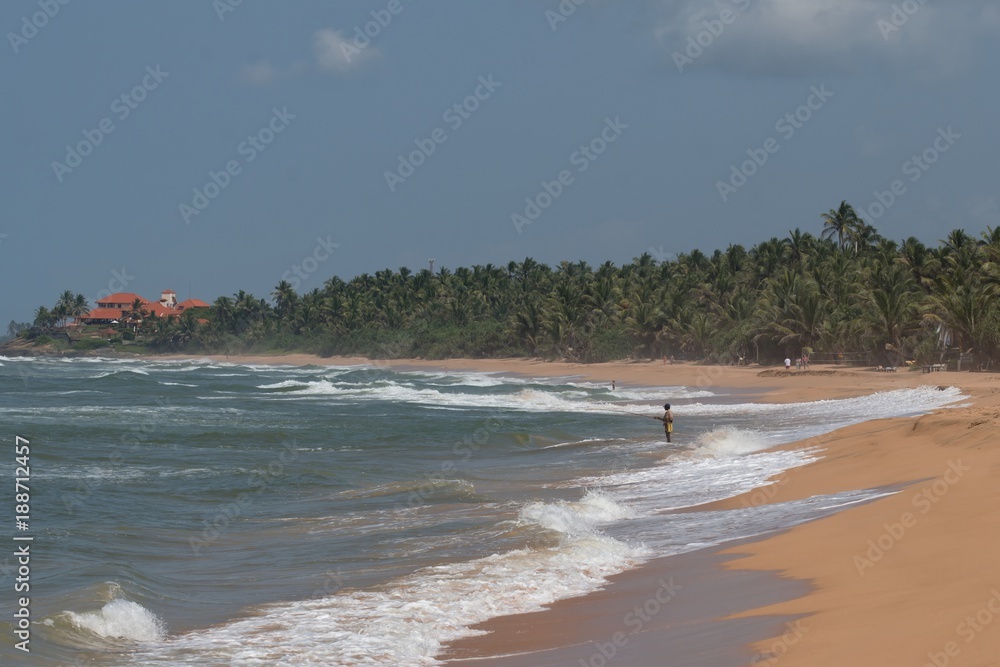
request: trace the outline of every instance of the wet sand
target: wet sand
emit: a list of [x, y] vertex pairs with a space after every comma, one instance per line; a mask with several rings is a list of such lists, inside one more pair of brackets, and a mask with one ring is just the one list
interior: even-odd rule
[[722, 564], [733, 559], [713, 549], [653, 560], [644, 567], [612, 577], [604, 589], [584, 597], [558, 601], [549, 610], [494, 619], [480, 626], [491, 633], [454, 642], [440, 657], [451, 667], [551, 667], [582, 664], [593, 667], [611, 663], [638, 667], [672, 665], [696, 667], [735, 667], [748, 664], [755, 656], [748, 645], [761, 637], [799, 631], [801, 620], [789, 617], [765, 615], [717, 620], [760, 605], [790, 599], [806, 593], [809, 587], [800, 581], [782, 580], [769, 573], [719, 569]]

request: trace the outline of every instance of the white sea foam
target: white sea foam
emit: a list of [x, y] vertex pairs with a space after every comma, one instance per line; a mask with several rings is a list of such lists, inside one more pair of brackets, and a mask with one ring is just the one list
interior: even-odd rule
[[166, 634], [166, 629], [161, 619], [140, 604], [119, 598], [106, 603], [100, 610], [83, 612], [66, 611], [65, 615], [73, 625], [102, 639], [126, 640], [130, 642], [147, 643], [162, 641]]
[[696, 403], [682, 406], [684, 413], [695, 415], [749, 414], [764, 415], [775, 415], [790, 420], [820, 414], [836, 420], [847, 420], [855, 422], [888, 417], [914, 415], [938, 408], [965, 398], [960, 389], [953, 387], [941, 389], [925, 386], [917, 388], [892, 390], [851, 398], [822, 400], [787, 404], [775, 403], [711, 404]]
[[756, 434], [733, 431], [708, 438], [702, 446], [682, 455], [671, 457], [650, 468], [590, 477], [558, 485], [575, 487], [579, 485], [601, 489], [618, 503], [625, 504], [642, 516], [650, 516], [669, 510], [695, 506], [735, 496], [767, 483], [770, 478], [787, 470], [817, 460], [813, 451], [778, 451], [750, 453], [756, 447], [767, 446]]
[[140, 375], [148, 376], [149, 372], [140, 368], [125, 368], [121, 369], [117, 369], [105, 372], [95, 376], [90, 379], [98, 379], [121, 374], [130, 373]]
[[774, 442], [764, 434], [759, 432], [731, 427], [722, 427], [699, 435], [691, 448], [701, 454], [717, 456], [738, 456], [760, 451], [773, 446]]
[[[507, 384], [525, 384], [525, 379], [499, 376], [494, 373], [484, 372], [443, 372], [421, 371], [396, 371], [400, 376], [415, 376], [423, 379], [425, 384], [441, 386], [450, 386], [461, 385], [479, 387], [488, 387], [501, 386]], [[436, 380], [440, 383], [432, 382]]]
[[64, 391], [37, 392], [38, 395], [68, 395], [88, 393], [106, 393], [101, 391], [93, 390], [68, 390]]
[[[553, 529], [558, 515], [567, 531], [557, 546], [539, 549], [520, 549], [471, 561], [426, 568], [391, 584], [391, 589], [351, 592], [314, 600], [266, 607], [257, 615], [214, 628], [175, 637], [156, 648], [136, 653], [134, 664], [196, 665], [208, 660], [228, 664], [325, 664], [349, 665], [372, 664], [405, 666], [438, 664], [433, 657], [447, 641], [475, 634], [470, 626], [500, 615], [538, 610], [555, 600], [587, 593], [601, 587], [607, 577], [634, 566], [647, 556], [646, 549], [631, 546], [595, 531], [595, 527], [628, 512], [600, 494], [590, 494], [579, 502], [524, 509], [528, 515], [534, 513]], [[568, 518], [574, 512], [581, 514], [577, 519]]]
[[55, 466], [48, 466], [42, 471], [37, 472], [35, 476], [42, 479], [83, 479], [113, 482], [122, 482], [144, 477], [152, 471], [146, 466], [133, 466], [115, 465], [103, 467], [98, 465], [72, 466], [57, 465]]
[[747, 501], [742, 508], [720, 511], [702, 511], [658, 514], [626, 522], [613, 528], [615, 538], [640, 540], [659, 555], [683, 553], [702, 548], [719, 545], [725, 542], [763, 535], [821, 517], [839, 509], [892, 494], [890, 490], [856, 490], [825, 496], [819, 496], [783, 503], [769, 504]]
[[[438, 388], [422, 388], [386, 380], [364, 384], [323, 380], [288, 379], [277, 382], [259, 385], [258, 389], [267, 390], [272, 397], [286, 400], [298, 398], [311, 399], [351, 397], [366, 400], [454, 407], [494, 408], [536, 412], [583, 412], [608, 414], [649, 413], [651, 409], [648, 405], [625, 405], [595, 397], [595, 393], [579, 388], [527, 386], [515, 392], [471, 393], [444, 390], [443, 385]], [[662, 395], [683, 396], [680, 387], [649, 392], [659, 400]], [[450, 385], [460, 389], [461, 385]], [[514, 388], [514, 384], [505, 383]], [[273, 390], [288, 390], [279, 392]]]
[[[585, 594], [602, 586], [609, 576], [633, 567], [655, 554], [680, 553], [810, 520], [840, 507], [868, 500], [880, 494], [857, 492], [805, 500], [783, 506], [750, 507], [729, 512], [708, 512], [644, 517], [615, 492], [589, 492], [577, 502], [533, 503], [522, 508], [518, 521], [561, 533], [559, 545], [540, 549], [520, 549], [471, 561], [426, 568], [412, 575], [389, 583], [385, 589], [346, 592], [329, 597], [264, 607], [248, 618], [176, 637], [133, 654], [133, 665], [259, 664], [292, 665], [302, 664], [423, 666], [439, 664], [434, 657], [446, 642], [478, 633], [470, 629], [475, 624], [497, 616], [537, 610], [558, 599]], [[720, 474], [719, 462], [731, 463], [730, 475], [741, 469], [755, 469], [758, 478], [804, 458], [785, 453], [752, 454], [747, 457], [700, 457], [687, 462], [673, 480], [698, 477], [703, 486], [707, 476]], [[604, 529], [638, 538], [653, 548], [609, 536]], [[745, 475], [739, 486], [753, 483], [750, 475]]]
[[617, 521], [635, 516], [634, 511], [629, 507], [616, 501], [603, 492], [591, 490], [578, 502], [532, 503], [522, 508], [519, 514], [519, 521], [536, 524], [544, 528], [570, 536], [593, 534], [599, 530], [601, 526]]

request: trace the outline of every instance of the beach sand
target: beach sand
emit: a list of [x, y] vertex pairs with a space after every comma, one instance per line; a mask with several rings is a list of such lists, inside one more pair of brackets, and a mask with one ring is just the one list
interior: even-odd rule
[[[787, 402], [847, 397], [921, 385], [961, 387], [970, 398], [965, 405], [916, 418], [875, 420], [784, 447], [819, 447], [821, 460], [782, 474], [769, 486], [702, 508], [724, 510], [856, 489], [896, 486], [900, 492], [763, 539], [709, 552], [658, 559], [616, 577], [601, 592], [556, 603], [547, 611], [495, 619], [480, 626], [488, 634], [456, 642], [442, 656], [455, 665], [706, 665], [748, 664], [817, 667], [913, 665], [1000, 666], [1000, 399], [998, 374], [885, 372], [816, 366], [809, 371], [651, 363], [568, 364], [525, 360], [370, 361], [362, 359], [320, 359], [307, 355], [231, 358], [246, 363], [330, 364], [371, 363], [393, 367], [491, 371], [548, 377], [574, 375], [594, 382], [616, 382], [619, 387], [678, 385], [745, 390], [757, 400]], [[666, 600], [662, 588], [672, 581], [680, 589]], [[648, 604], [648, 621], [634, 614]]]

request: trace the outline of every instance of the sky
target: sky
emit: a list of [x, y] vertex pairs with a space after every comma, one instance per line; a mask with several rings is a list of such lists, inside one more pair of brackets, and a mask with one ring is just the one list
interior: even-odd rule
[[335, 275], [345, 279], [387, 268], [458, 267], [525, 259], [624, 263], [647, 251], [659, 259], [784, 236], [794, 227], [819, 235], [822, 213], [847, 200], [886, 237], [935, 243], [956, 227], [975, 235], [1000, 223], [997, 63], [1000, 59], [1000, 7], [988, 0], [651, 0], [357, 1], [165, 0], [157, 1], [7, 0], [0, 5], [3, 159], [0, 163], [0, 321], [30, 321], [38, 305], [51, 306], [64, 289], [96, 298], [118, 290], [155, 298], [164, 289], [209, 301], [242, 289], [266, 298], [282, 278], [304, 293]]

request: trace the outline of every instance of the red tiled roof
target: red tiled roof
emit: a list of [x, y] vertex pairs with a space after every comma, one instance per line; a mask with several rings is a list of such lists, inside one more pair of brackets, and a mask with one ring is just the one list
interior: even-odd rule
[[179, 309], [196, 308], [207, 308], [211, 305], [199, 299], [188, 299], [184, 301], [179, 303], [175, 306]]
[[102, 320], [107, 319], [112, 320], [117, 319], [121, 319], [123, 312], [121, 309], [115, 308], [96, 308], [81, 317], [82, 320]]
[[158, 317], [166, 317], [177, 314], [177, 311], [166, 307], [162, 304], [157, 302], [148, 304], [145, 308], [151, 315]]
[[98, 301], [98, 305], [105, 303], [124, 303], [130, 305], [137, 299], [138, 299], [144, 303], [150, 303], [146, 299], [135, 293], [114, 293]]

